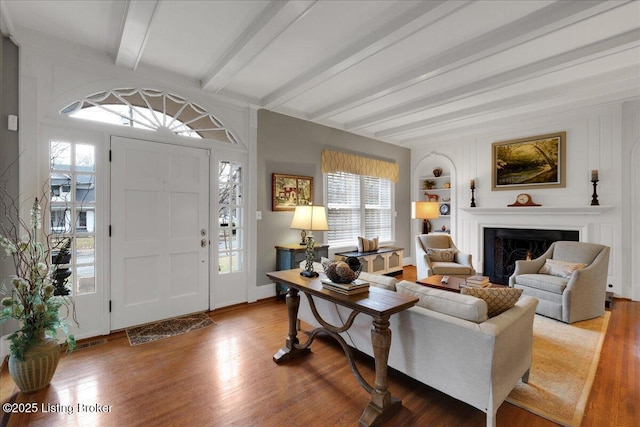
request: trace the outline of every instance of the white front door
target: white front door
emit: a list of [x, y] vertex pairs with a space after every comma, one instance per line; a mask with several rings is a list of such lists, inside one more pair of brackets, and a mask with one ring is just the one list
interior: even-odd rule
[[118, 329], [208, 309], [209, 293], [208, 279], [209, 263], [209, 151], [205, 150], [112, 136], [111, 145], [111, 329]]

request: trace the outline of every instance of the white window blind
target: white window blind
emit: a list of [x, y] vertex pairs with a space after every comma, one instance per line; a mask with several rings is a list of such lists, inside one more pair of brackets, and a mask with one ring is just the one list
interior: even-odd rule
[[380, 241], [389, 241], [393, 240], [392, 189], [392, 184], [390, 180], [341, 172], [326, 173], [327, 185], [327, 206], [329, 227], [328, 236], [328, 243], [333, 246], [347, 246], [356, 244], [358, 235], [370, 238], [378, 236]]

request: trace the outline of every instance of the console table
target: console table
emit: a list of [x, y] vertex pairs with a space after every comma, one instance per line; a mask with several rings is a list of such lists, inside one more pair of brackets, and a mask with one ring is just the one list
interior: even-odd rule
[[[273, 357], [274, 363], [283, 363], [297, 356], [308, 354], [310, 345], [319, 333], [328, 334], [338, 341], [344, 351], [353, 374], [364, 389], [371, 394], [371, 400], [362, 414], [359, 421], [360, 426], [377, 426], [389, 419], [403, 407], [401, 400], [392, 396], [388, 389], [387, 365], [390, 346], [391, 345], [390, 316], [414, 306], [418, 300], [417, 298], [375, 287], [371, 287], [367, 293], [348, 296], [324, 289], [320, 278], [308, 278], [300, 276], [300, 269], [267, 273], [268, 277], [278, 283], [282, 283], [289, 287], [286, 298], [289, 326], [288, 336], [284, 346]], [[367, 314], [373, 318], [371, 336], [375, 366], [375, 386], [369, 385], [358, 371], [352, 351], [346, 342], [339, 334], [348, 330], [359, 313]], [[307, 343], [300, 344], [297, 335], [297, 315], [300, 301], [299, 290], [307, 295], [311, 309], [315, 317], [322, 326], [311, 331]], [[351, 313], [343, 326], [336, 326], [329, 324], [320, 317], [315, 307], [313, 298], [321, 298], [351, 309]]]

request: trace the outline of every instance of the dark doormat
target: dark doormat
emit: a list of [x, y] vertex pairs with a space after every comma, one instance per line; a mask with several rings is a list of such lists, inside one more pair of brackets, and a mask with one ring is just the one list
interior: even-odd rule
[[205, 327], [216, 324], [204, 313], [195, 313], [144, 325], [125, 329], [131, 346], [142, 344], [182, 334]]

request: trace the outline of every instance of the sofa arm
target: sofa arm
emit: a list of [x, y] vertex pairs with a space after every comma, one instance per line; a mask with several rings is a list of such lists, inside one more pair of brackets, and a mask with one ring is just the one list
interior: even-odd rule
[[545, 263], [546, 262], [546, 258], [541, 257], [533, 260], [517, 260], [515, 263], [515, 268], [514, 273], [510, 276], [509, 281], [509, 286], [513, 287], [515, 283], [516, 276], [524, 274], [536, 274]]

